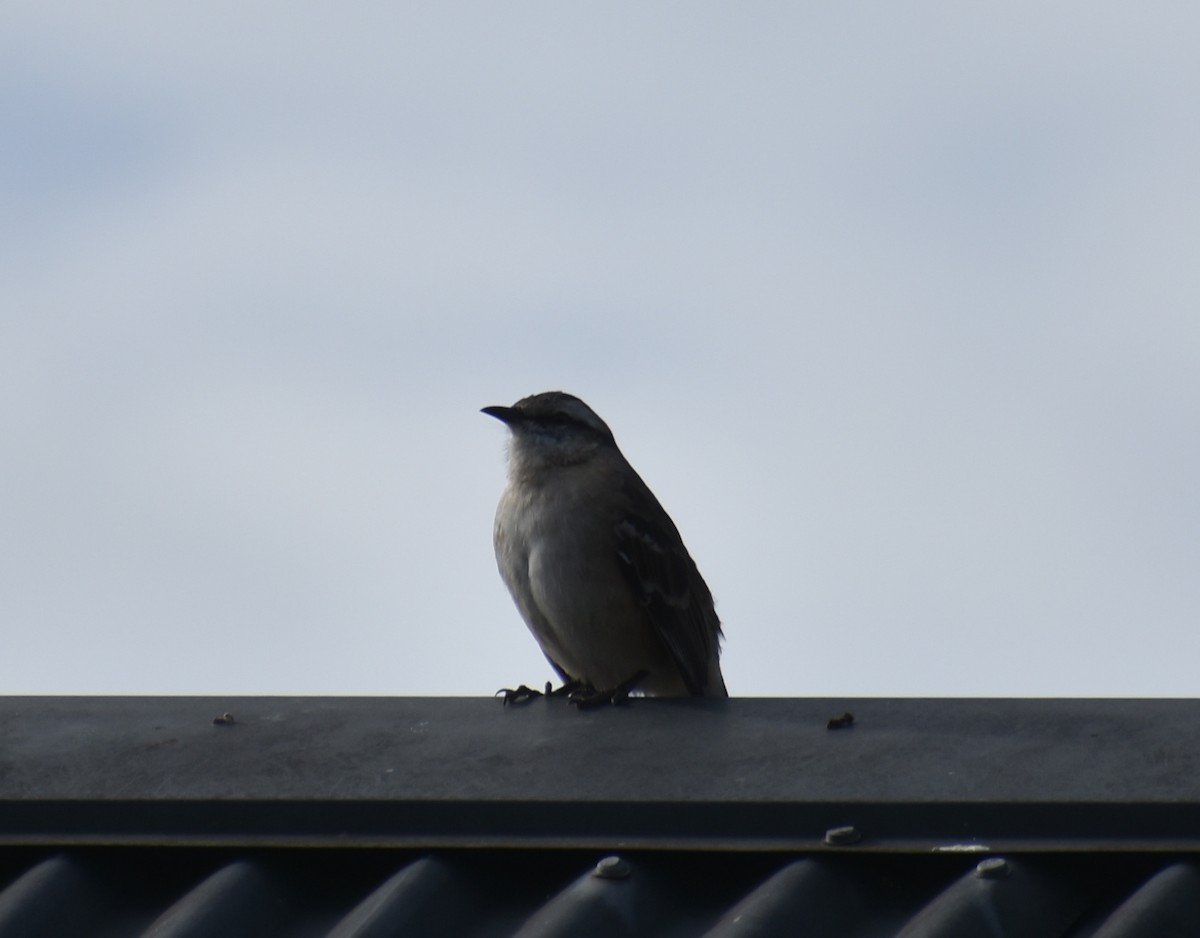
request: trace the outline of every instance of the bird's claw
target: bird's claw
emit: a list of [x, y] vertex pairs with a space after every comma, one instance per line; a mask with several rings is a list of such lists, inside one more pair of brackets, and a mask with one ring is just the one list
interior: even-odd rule
[[593, 686], [576, 679], [566, 680], [563, 685], [555, 689], [551, 682], [547, 682], [543, 690], [538, 690], [523, 684], [514, 689], [504, 688], [497, 691], [495, 696], [502, 697], [504, 706], [525, 704], [537, 698], [566, 697], [569, 703], [582, 709], [586, 709], [609, 705], [620, 705], [628, 702], [631, 693], [646, 675], [647, 671], [641, 671], [612, 689], [598, 690]]
[[568, 702], [580, 709], [591, 709], [616, 703], [614, 691], [599, 691], [589, 686], [578, 689], [568, 696]]
[[[538, 697], [544, 696], [542, 692], [521, 684], [516, 689], [503, 688], [497, 691], [495, 696], [502, 697], [504, 706], [526, 703]], [[547, 684], [547, 692], [549, 692], [549, 684]]]
[[648, 672], [641, 670], [625, 681], [611, 689], [598, 691], [590, 685], [583, 685], [571, 692], [568, 697], [569, 702], [581, 709], [589, 709], [607, 705], [622, 705], [628, 702], [631, 693], [646, 676]]

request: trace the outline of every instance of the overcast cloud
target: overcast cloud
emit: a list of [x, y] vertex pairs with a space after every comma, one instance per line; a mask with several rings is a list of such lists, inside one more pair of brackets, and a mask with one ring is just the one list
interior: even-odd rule
[[194, 693], [478, 694], [551, 676], [493, 568], [490, 522], [504, 476], [504, 429], [477, 409], [560, 387], [589, 401], [673, 516], [715, 595], [726, 627], [725, 675], [733, 695], [1195, 695], [1200, 647], [1200, 14], [1193, 4], [605, 4], [72, 4], [9, 2], [0, 9], [0, 283], [0, 691], [11, 693]]

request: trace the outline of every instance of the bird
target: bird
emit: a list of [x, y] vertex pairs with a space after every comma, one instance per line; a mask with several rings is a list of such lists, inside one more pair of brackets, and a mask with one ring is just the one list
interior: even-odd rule
[[[719, 662], [723, 633], [711, 593], [669, 515], [620, 451], [608, 425], [581, 399], [558, 390], [526, 396], [511, 406], [487, 406], [481, 410], [509, 428], [507, 478], [496, 512], [493, 535], [498, 570], [520, 614], [563, 684], [557, 692], [547, 683], [546, 694], [566, 693], [572, 702], [586, 706], [623, 702], [634, 692], [650, 696], [728, 697]], [[506, 703], [526, 701], [542, 694], [523, 685], [501, 691]]]

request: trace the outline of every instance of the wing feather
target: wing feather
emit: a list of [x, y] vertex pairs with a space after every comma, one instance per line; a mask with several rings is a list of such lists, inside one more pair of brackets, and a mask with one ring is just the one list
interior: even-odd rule
[[705, 693], [711, 661], [721, 634], [720, 625], [711, 594], [673, 523], [645, 484], [635, 476], [636, 483], [628, 493], [630, 510], [616, 525], [616, 536], [621, 566], [652, 621], [659, 637], [669, 651], [690, 693], [699, 697]]

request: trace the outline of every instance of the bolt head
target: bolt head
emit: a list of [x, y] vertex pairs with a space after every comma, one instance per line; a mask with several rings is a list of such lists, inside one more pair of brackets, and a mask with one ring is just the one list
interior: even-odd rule
[[861, 834], [853, 825], [828, 829], [825, 835], [824, 841], [826, 845], [837, 846], [845, 846], [857, 843], [861, 840]]
[[982, 879], [1002, 879], [1011, 875], [1012, 870], [1008, 861], [1000, 857], [992, 857], [980, 861], [976, 868], [976, 876]]
[[593, 873], [597, 878], [613, 880], [618, 880], [628, 878], [632, 871], [628, 862], [618, 856], [608, 856], [599, 861]]

